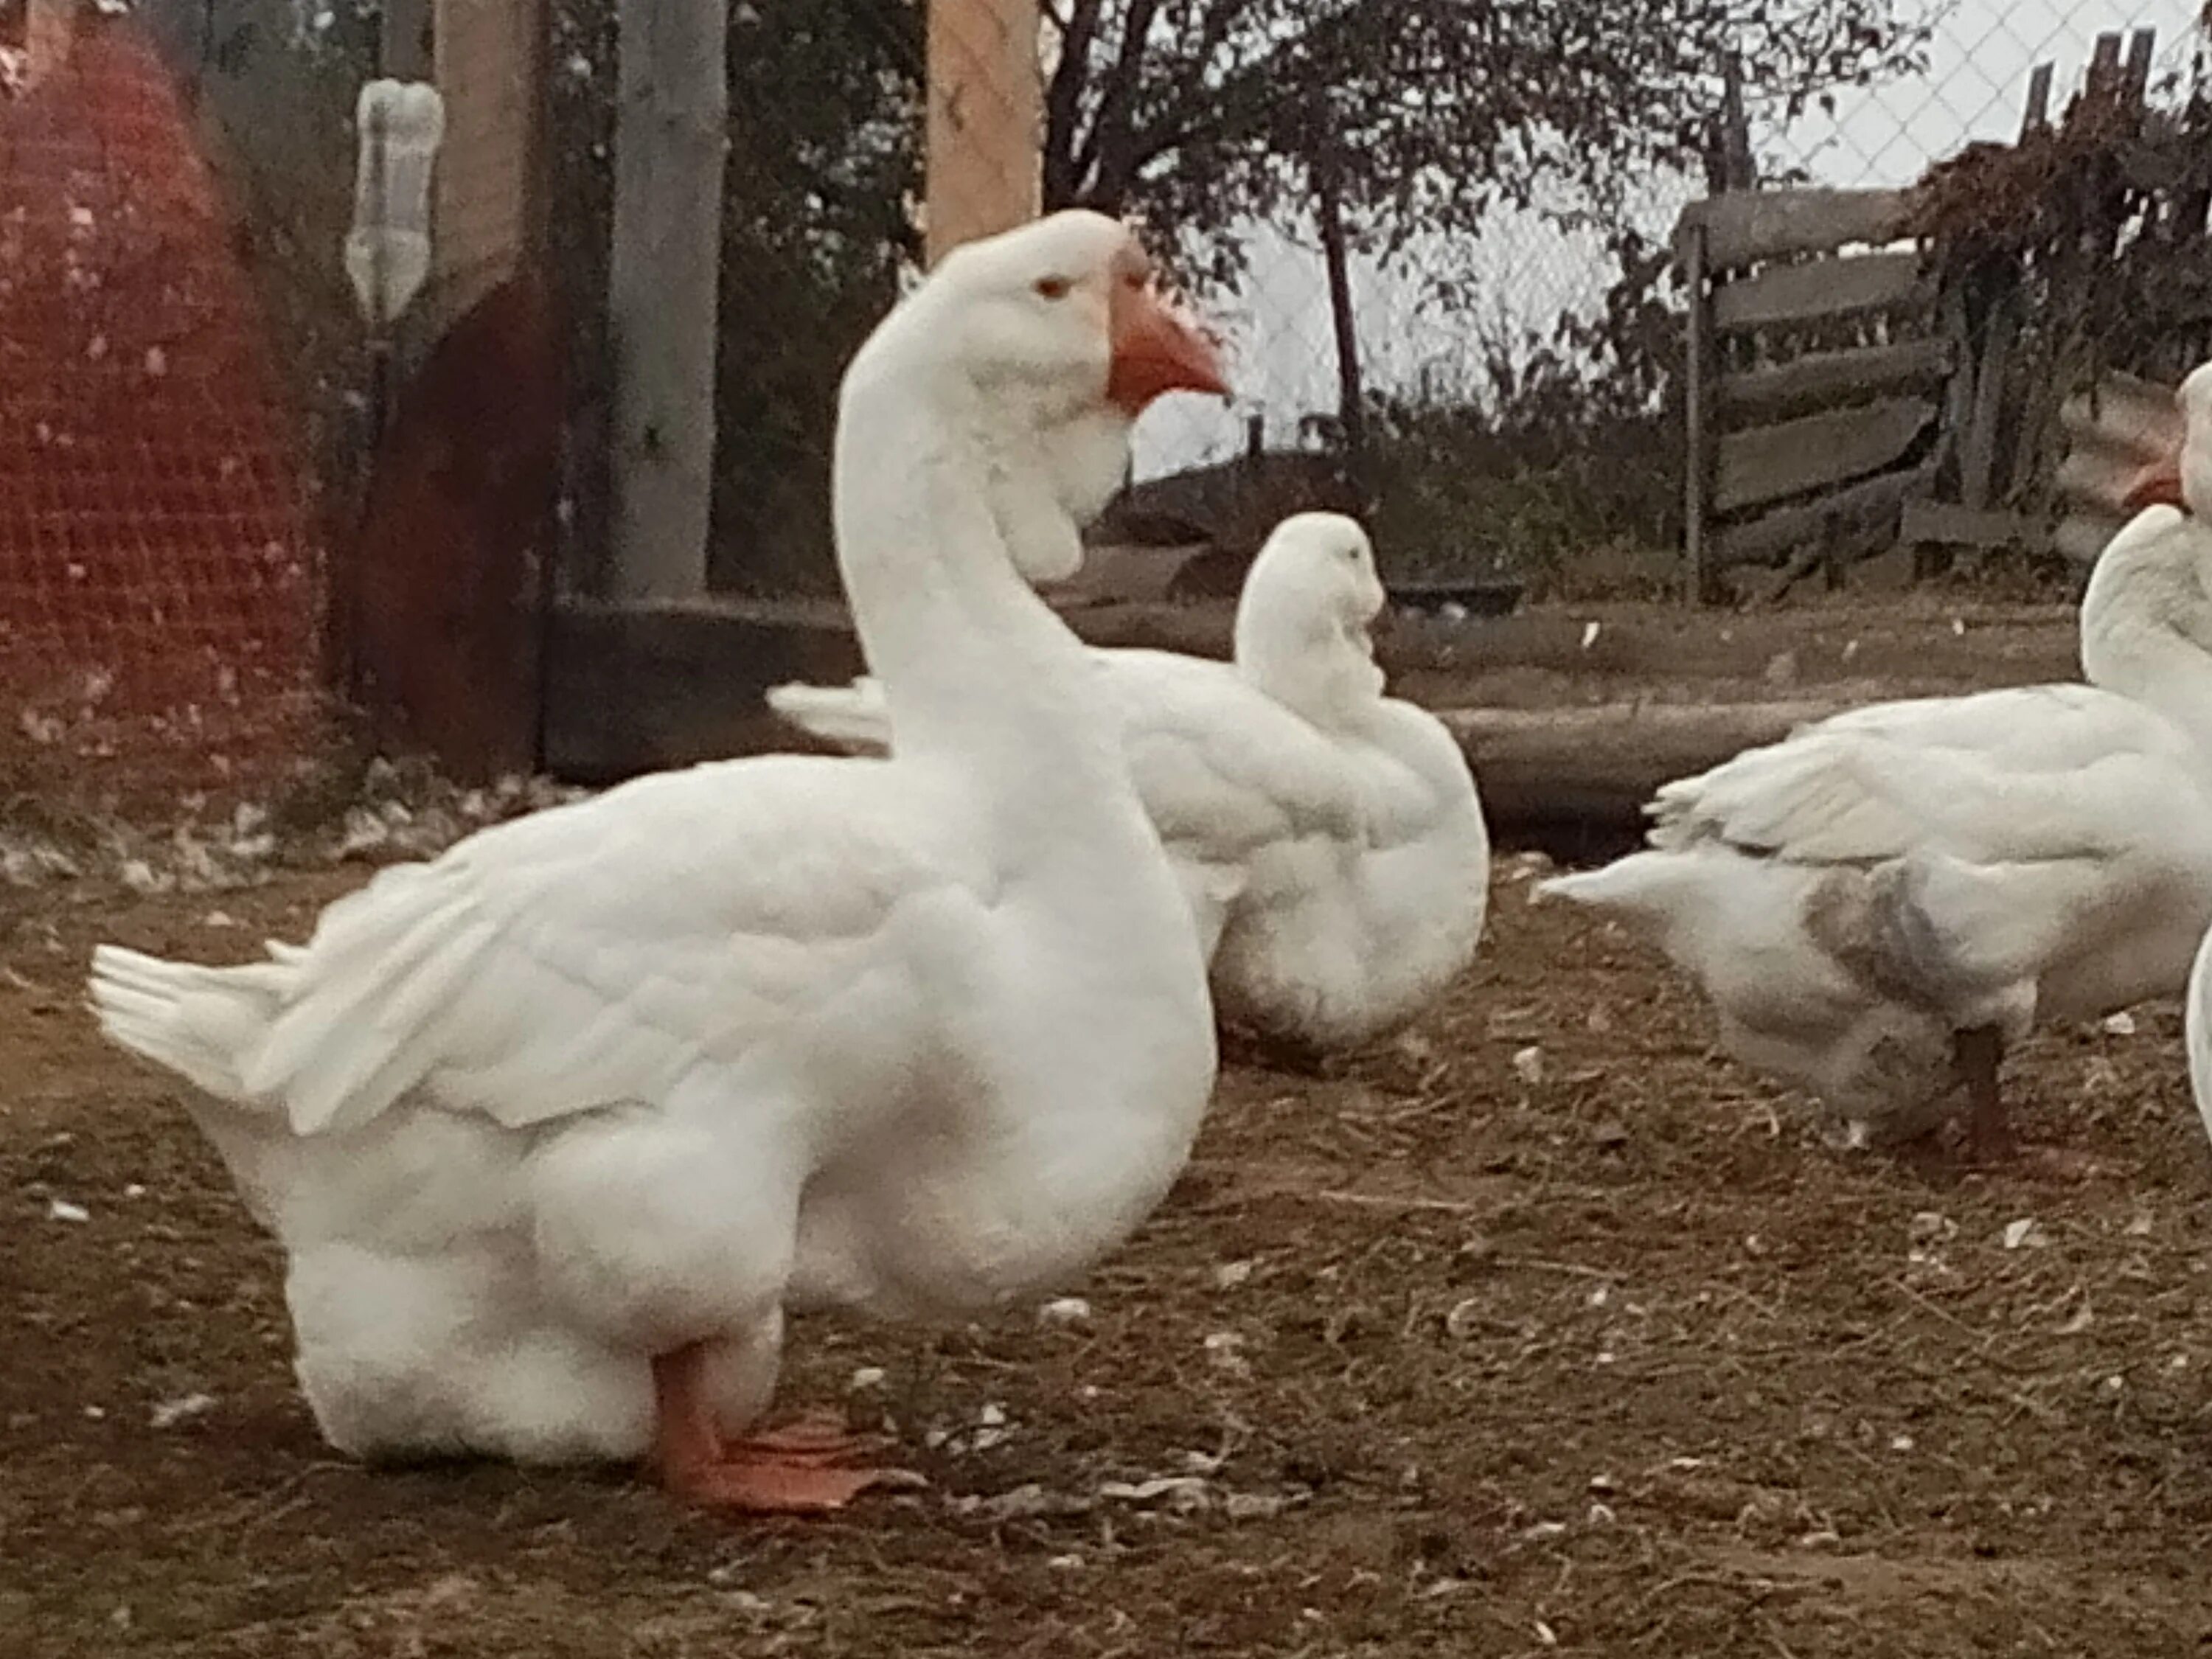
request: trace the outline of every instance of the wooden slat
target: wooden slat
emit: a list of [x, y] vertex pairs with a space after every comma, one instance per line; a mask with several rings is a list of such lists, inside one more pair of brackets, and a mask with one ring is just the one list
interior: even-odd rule
[[1933, 469], [1923, 466], [1878, 477], [1839, 490], [1809, 503], [1774, 512], [1745, 523], [1724, 528], [1713, 537], [1709, 558], [1715, 568], [1771, 562], [1829, 535], [1849, 537], [1865, 528], [1894, 521], [1903, 501], [1925, 493], [1933, 479]]
[[2119, 75], [2123, 38], [2118, 31], [2100, 33], [2095, 39], [2091, 62], [2085, 74], [2085, 85], [2091, 92], [2115, 89]]
[[2140, 104], [2145, 94], [2155, 51], [2155, 28], [2142, 27], [2134, 31], [2130, 39], [2123, 82], [2123, 94], [2130, 104]]
[[2054, 65], [2047, 62], [2035, 66], [2032, 73], [2024, 106], [2021, 133], [2021, 140], [2048, 125], [2048, 107], [2053, 77]]
[[1954, 353], [1949, 343], [1938, 337], [1839, 351], [1810, 354], [1784, 364], [1726, 375], [1718, 383], [1717, 401], [1723, 413], [1735, 416], [1770, 419], [1815, 409], [1846, 399], [1934, 388], [1951, 372]]
[[1901, 456], [1935, 416], [1935, 403], [1924, 398], [1906, 398], [1843, 409], [1728, 434], [1718, 443], [1713, 499], [1716, 512], [1729, 513], [1856, 477], [1884, 468]]
[[1949, 502], [1920, 500], [1905, 502], [1898, 537], [1905, 543], [1931, 543], [1986, 548], [2034, 545], [2048, 543], [2043, 526], [2036, 520], [2012, 513], [1973, 508]]
[[1907, 198], [1899, 191], [1810, 188], [1729, 193], [1689, 204], [1678, 224], [1676, 246], [1680, 248], [1682, 231], [1693, 223], [1705, 228], [1707, 259], [1713, 269], [1724, 269], [1791, 254], [1828, 252], [1851, 243], [1884, 244], [1902, 236], [1907, 216]]
[[1811, 321], [1923, 302], [1934, 297], [1934, 284], [1922, 273], [1920, 256], [1913, 251], [1898, 251], [1776, 267], [1719, 288], [1713, 301], [1714, 326], [1722, 333]]

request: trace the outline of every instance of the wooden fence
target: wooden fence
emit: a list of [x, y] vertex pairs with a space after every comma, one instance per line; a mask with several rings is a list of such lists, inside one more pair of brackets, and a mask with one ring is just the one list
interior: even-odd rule
[[[1983, 264], [1967, 279], [1944, 281], [1919, 191], [1726, 189], [1686, 208], [1675, 230], [1675, 258], [1689, 296], [1686, 387], [1686, 586], [1693, 598], [1716, 597], [1728, 572], [1746, 566], [1782, 566], [1784, 586], [1803, 573], [1910, 544], [1923, 571], [1938, 567], [1954, 547], [2033, 549], [2085, 562], [2100, 550], [2108, 526], [2077, 514], [2052, 523], [2051, 476], [2062, 407], [2077, 369], [2033, 314], [2037, 290], [2022, 267]], [[2151, 30], [2100, 35], [2083, 79], [2081, 98], [2141, 109], [2156, 41]], [[2053, 64], [2036, 67], [2027, 87], [2020, 143], [2049, 132]]]
[[1903, 234], [1908, 202], [1896, 191], [1793, 190], [1726, 193], [1689, 206], [1676, 229], [1676, 252], [1689, 292], [1686, 526], [1692, 592], [1711, 597], [1719, 572], [1731, 566], [1839, 557], [1870, 541], [1892, 542], [1902, 501], [1925, 489], [1932, 475], [1923, 437], [1937, 421], [1936, 394], [1952, 374], [1954, 349], [1932, 326], [1937, 295], [1916, 250], [1889, 246]]

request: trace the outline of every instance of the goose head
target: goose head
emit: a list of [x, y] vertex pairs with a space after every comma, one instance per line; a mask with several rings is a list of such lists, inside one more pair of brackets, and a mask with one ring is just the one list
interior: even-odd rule
[[2124, 497], [2124, 504], [2131, 513], [2154, 505], [2167, 505], [2197, 514], [2212, 507], [2212, 362], [2194, 368], [2177, 389], [2176, 402], [2182, 418], [2179, 446], [2153, 460], [2138, 472]]
[[[1001, 515], [1020, 520], [1042, 506], [1079, 525], [1096, 516], [1123, 480], [1133, 422], [1157, 398], [1176, 390], [1227, 395], [1218, 346], [1159, 291], [1151, 263], [1131, 227], [1097, 212], [1070, 209], [953, 250], [865, 344], [847, 375], [846, 397], [892, 373], [937, 407], [950, 428], [965, 434], [988, 453], [988, 469], [1011, 499], [997, 503]], [[1016, 536], [1008, 540], [1022, 574], [1032, 582], [1065, 578], [1080, 563], [1080, 544], [1067, 536]], [[1035, 478], [1048, 501], [1018, 499]]]
[[2138, 473], [2125, 502], [2136, 515], [2105, 547], [2091, 574], [2079, 611], [2081, 661], [2090, 683], [2159, 706], [2192, 730], [2205, 731], [2212, 717], [2212, 527], [2202, 522], [2199, 508], [2212, 506], [2212, 363], [2186, 376], [2176, 395], [2179, 439]]
[[1355, 520], [1334, 513], [1304, 513], [1279, 523], [1253, 562], [1240, 597], [1235, 622], [1234, 652], [1238, 668], [1252, 684], [1318, 724], [1339, 725], [1381, 693], [1384, 677], [1373, 659], [1372, 628], [1387, 599], [1368, 535]]

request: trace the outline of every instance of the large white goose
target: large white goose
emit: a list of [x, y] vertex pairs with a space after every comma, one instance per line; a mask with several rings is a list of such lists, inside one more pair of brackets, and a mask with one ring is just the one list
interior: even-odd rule
[[[301, 1382], [327, 1438], [359, 1455], [471, 1450], [533, 1462], [651, 1455], [671, 1488], [711, 1505], [801, 1510], [842, 1504], [879, 1472], [836, 1466], [835, 1437], [753, 1435], [774, 1391], [787, 1310], [837, 1303], [891, 1316], [977, 1309], [1073, 1275], [1128, 1235], [1170, 1187], [1201, 1121], [1216, 1063], [1206, 984], [1176, 878], [1129, 783], [1115, 730], [1092, 706], [1085, 651], [1027, 584], [1069, 574], [1081, 556], [1071, 498], [1095, 508], [1121, 469], [1098, 465], [1102, 410], [1133, 410], [1167, 389], [1223, 390], [1212, 348], [1157, 297], [1134, 238], [1110, 218], [1071, 211], [957, 252], [872, 334], [845, 375], [836, 434], [835, 528], [852, 608], [902, 734], [892, 761], [771, 756], [657, 775], [474, 836], [432, 862], [393, 867], [324, 911], [308, 942], [240, 969], [171, 963], [108, 945], [95, 953], [91, 994], [106, 1035], [205, 1090], [193, 1109], [253, 1212], [285, 1244]], [[1047, 452], [1041, 433], [1084, 431], [1085, 461]]]
[[1640, 920], [1717, 1006], [1723, 1042], [1740, 1059], [1814, 1091], [1842, 1115], [1852, 1139], [1905, 1139], [1938, 1126], [1958, 1084], [1966, 1088], [1970, 1144], [1984, 1156], [2012, 1149], [1997, 1080], [2002, 1050], [2037, 1021], [2089, 1018], [2180, 988], [2212, 910], [2212, 534], [2180, 506], [2212, 504], [2212, 368], [2183, 384], [2183, 451], [2148, 471], [2129, 494], [2138, 512], [2099, 559], [2079, 619], [2086, 685], [2061, 684], [1877, 705], [1832, 718], [1657, 793], [1648, 848], [1595, 872], [1553, 878], [1538, 890]]
[[[1364, 1042], [1407, 1021], [1465, 968], [1477, 947], [1487, 898], [1488, 840], [1474, 782], [1460, 746], [1432, 714], [1385, 695], [1370, 631], [1386, 599], [1365, 530], [1346, 515], [1309, 512], [1283, 520], [1253, 562], [1236, 611], [1231, 664], [1155, 650], [1112, 647], [1093, 653], [1099, 696], [1121, 719], [1138, 791], [1183, 877], [1222, 1018], [1298, 1056]], [[791, 684], [769, 691], [770, 706], [796, 726], [857, 752], [885, 752], [893, 742], [892, 717], [878, 684], [866, 678], [842, 688]]]

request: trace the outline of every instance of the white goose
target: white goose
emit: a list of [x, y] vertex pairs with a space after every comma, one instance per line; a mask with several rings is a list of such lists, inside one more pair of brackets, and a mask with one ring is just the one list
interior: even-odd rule
[[[1119, 714], [1139, 793], [1182, 875], [1222, 1018], [1302, 1054], [1364, 1042], [1411, 1018], [1468, 965], [1478, 942], [1487, 902], [1488, 841], [1474, 782], [1460, 747], [1433, 714], [1384, 694], [1370, 631], [1386, 599], [1367, 534], [1353, 519], [1314, 512], [1285, 519], [1252, 562], [1234, 620], [1233, 665], [1154, 650], [1115, 647], [1093, 652], [1099, 696]], [[856, 752], [887, 751], [893, 723], [878, 685], [866, 678], [839, 688], [787, 684], [768, 693], [771, 708], [795, 726]]]
[[894, 761], [763, 757], [654, 776], [474, 836], [430, 863], [393, 867], [324, 912], [309, 942], [240, 969], [206, 969], [100, 947], [90, 991], [106, 1035], [204, 1089], [194, 1109], [254, 1212], [285, 1244], [301, 1382], [327, 1438], [361, 1455], [469, 1450], [535, 1462], [651, 1455], [671, 1488], [708, 1504], [797, 1510], [840, 1504], [880, 1472], [835, 1466], [835, 1436], [755, 1436], [777, 1376], [786, 1310], [836, 1303], [892, 1316], [976, 1309], [1076, 1274], [1128, 1235], [1170, 1187], [1200, 1123], [1216, 1063], [1205, 982], [1175, 877], [1131, 787], [1112, 726], [1092, 708], [1085, 650], [1026, 584], [1071, 572], [1081, 552], [1067, 498], [1103, 499], [1097, 468], [1048, 453], [1039, 440], [1176, 387], [1222, 391], [1212, 349], [1153, 295], [1136, 241], [1111, 219], [1071, 211], [958, 251], [872, 335], [845, 375], [836, 434], [836, 532], [853, 609], [904, 737]]
[[1966, 1085], [1971, 1144], [1984, 1156], [2011, 1149], [1996, 1075], [2004, 1048], [2037, 1021], [2086, 1018], [2179, 988], [2212, 911], [2212, 536], [2174, 502], [2212, 503], [2212, 368], [2184, 382], [2185, 452], [2149, 470], [2129, 494], [2140, 511], [2100, 556], [2081, 610], [2081, 657], [2089, 685], [2061, 684], [1877, 705], [1830, 719], [1658, 792], [1648, 848], [1595, 872], [1553, 878], [1538, 890], [1638, 918], [1716, 1005], [1724, 1043], [1737, 1057], [1823, 1097], [1855, 1139], [1907, 1138], [1936, 1127], [1957, 1083]]

